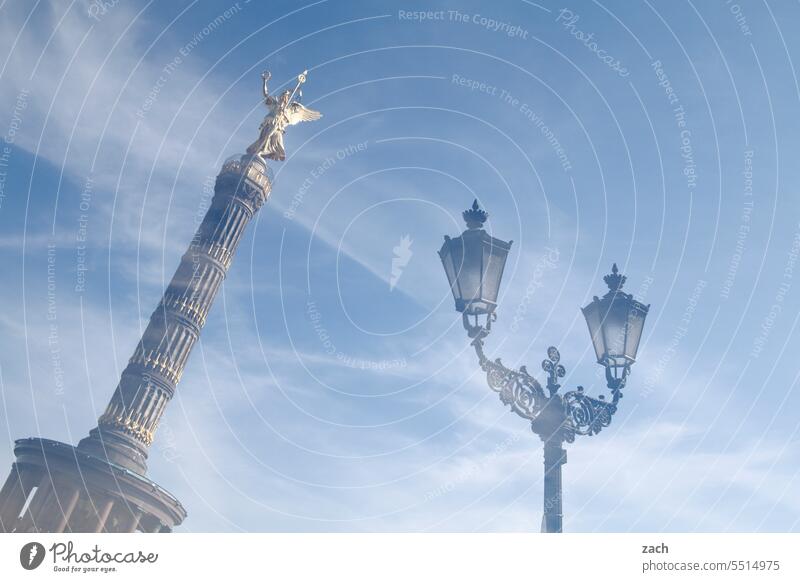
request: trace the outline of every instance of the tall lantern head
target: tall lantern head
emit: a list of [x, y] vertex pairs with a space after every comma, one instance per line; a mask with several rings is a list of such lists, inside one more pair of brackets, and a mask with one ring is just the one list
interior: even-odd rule
[[610, 368], [626, 368], [635, 362], [645, 320], [649, 307], [635, 300], [633, 296], [622, 291], [626, 278], [618, 272], [617, 264], [613, 264], [611, 273], [603, 278], [610, 291], [600, 299], [595, 296], [590, 304], [582, 309], [591, 335], [598, 363]]
[[482, 227], [489, 215], [480, 208], [476, 199], [471, 208], [462, 214], [468, 228], [460, 236], [452, 239], [447, 236], [439, 254], [454, 296], [456, 310], [466, 315], [491, 315], [496, 308], [499, 289], [508, 253], [512, 242], [505, 242], [489, 235]]

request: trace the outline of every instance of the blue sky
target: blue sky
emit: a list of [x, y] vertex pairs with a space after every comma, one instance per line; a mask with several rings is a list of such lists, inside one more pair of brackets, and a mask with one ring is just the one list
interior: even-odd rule
[[[800, 168], [797, 164], [800, 92], [796, 75], [798, 6], [774, 2], [398, 2], [120, 2], [4, 2], [0, 8], [1, 134], [0, 248], [6, 265], [0, 314], [0, 467], [11, 466], [13, 439], [38, 435], [75, 443], [93, 427], [197, 224], [219, 165], [254, 141], [262, 115], [259, 73], [269, 68], [276, 90], [308, 67], [304, 103], [325, 113], [322, 120], [287, 131], [287, 162], [272, 164], [276, 179], [271, 199], [250, 226], [152, 448], [149, 476], [175, 494], [190, 511], [181, 531], [538, 531], [542, 490], [541, 443], [488, 389], [463, 333], [436, 252], [444, 235], [462, 231], [460, 213], [476, 196], [491, 214], [487, 228], [497, 237], [514, 240], [488, 353], [537, 370], [549, 344], [560, 347], [568, 388], [581, 383], [592, 395], [605, 391], [579, 308], [604, 289], [602, 278], [615, 260], [628, 278], [627, 288], [651, 306], [640, 355], [611, 428], [570, 445], [564, 473], [566, 531], [796, 531], [800, 529], [797, 328], [800, 299]], [[393, 278], [391, 261], [404, 236], [410, 240], [408, 264]]]

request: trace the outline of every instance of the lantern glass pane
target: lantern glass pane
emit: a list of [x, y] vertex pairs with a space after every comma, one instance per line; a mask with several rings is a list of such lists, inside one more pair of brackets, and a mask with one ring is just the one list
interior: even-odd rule
[[596, 299], [582, 310], [588, 326], [596, 355], [597, 361], [602, 363], [605, 355], [605, 348], [603, 340], [602, 327], [602, 322], [600, 302]]
[[483, 260], [484, 268], [482, 298], [488, 302], [496, 303], [499, 292], [499, 288], [504, 268], [507, 255], [507, 250], [503, 249], [490, 238], [484, 242]]
[[468, 306], [473, 302], [480, 300], [481, 294], [482, 270], [482, 265], [483, 259], [481, 249], [481, 240], [472, 236], [466, 236], [472, 233], [467, 232], [462, 235], [461, 240], [460, 250], [463, 254], [463, 258], [458, 266], [457, 275], [462, 299]]
[[625, 349], [625, 355], [631, 361], [635, 361], [643, 329], [645, 318], [647, 313], [647, 309], [643, 304], [633, 301], [628, 316], [628, 324], [627, 341]]
[[460, 237], [449, 241], [448, 240], [446, 254], [443, 261], [448, 279], [451, 285], [452, 290], [457, 307], [457, 309], [463, 298], [459, 282], [459, 274], [462, 269], [463, 257], [463, 244]]
[[453, 264], [453, 256], [449, 249], [442, 255], [442, 262], [447, 276], [448, 282], [453, 290], [454, 296], [457, 300], [458, 296], [457, 289], [455, 288], [456, 282], [456, 270]]
[[608, 297], [604, 297], [605, 315], [602, 322], [604, 341], [609, 365], [625, 365], [625, 350], [627, 331], [629, 301], [619, 293]]

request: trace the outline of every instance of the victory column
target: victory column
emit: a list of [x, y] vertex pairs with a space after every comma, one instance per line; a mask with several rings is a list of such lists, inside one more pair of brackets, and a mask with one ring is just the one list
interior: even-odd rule
[[175, 497], [146, 477], [147, 452], [164, 411], [174, 395], [190, 353], [200, 334], [210, 309], [249, 221], [268, 199], [272, 185], [272, 174], [265, 159], [284, 161], [283, 135], [287, 126], [321, 118], [321, 113], [305, 108], [299, 101], [307, 71], [298, 76], [295, 87], [275, 97], [268, 92], [269, 72], [262, 74], [264, 102], [269, 111], [260, 128], [260, 136], [247, 150], [247, 154], [226, 161], [216, 179], [213, 201], [154, 313], [96, 427], [77, 446], [35, 437], [15, 441], [16, 460], [0, 493], [0, 532], [167, 532], [182, 522], [187, 513]]

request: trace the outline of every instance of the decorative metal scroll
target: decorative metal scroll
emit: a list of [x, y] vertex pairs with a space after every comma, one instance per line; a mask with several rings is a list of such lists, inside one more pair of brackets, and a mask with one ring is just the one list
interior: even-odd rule
[[604, 396], [593, 398], [586, 395], [582, 386], [561, 396], [557, 394], [561, 386], [557, 381], [566, 375], [565, 367], [560, 364], [560, 352], [554, 347], [548, 348], [548, 358], [542, 362], [542, 369], [548, 374], [547, 387], [548, 395], [537, 380], [530, 375], [524, 365], [517, 371], [504, 366], [499, 358], [491, 360], [486, 357], [483, 348], [483, 339], [487, 334], [482, 326], [475, 326], [485, 333], [477, 333], [472, 343], [478, 356], [481, 367], [487, 374], [487, 383], [491, 389], [499, 394], [500, 400], [519, 416], [531, 421], [535, 432], [537, 428], [535, 421], [547, 405], [551, 410], [556, 401], [563, 412], [563, 418], [558, 429], [559, 437], [567, 442], [573, 442], [576, 435], [593, 435], [610, 425], [612, 417], [616, 411], [628, 371], [623, 369], [621, 378], [613, 378], [609, 375], [609, 387], [612, 392], [612, 399], [608, 402]]
[[611, 419], [617, 408], [615, 403], [605, 401], [602, 396], [598, 399], [584, 395], [583, 387], [579, 386], [576, 391], [570, 391], [564, 394], [563, 400], [571, 427], [575, 434], [586, 435], [593, 435], [598, 433], [604, 428], [610, 425]]
[[560, 353], [554, 346], [549, 347], [547, 352], [548, 358], [543, 360], [541, 365], [543, 370], [548, 373], [548, 378], [547, 387], [552, 397], [557, 392], [561, 385], [558, 382], [558, 378], [564, 377], [566, 372], [564, 366], [559, 364], [560, 358]]
[[518, 370], [513, 370], [504, 366], [499, 358], [492, 361], [485, 356], [480, 339], [476, 339], [473, 343], [479, 358], [481, 367], [487, 374], [487, 383], [492, 390], [498, 393], [502, 402], [510, 407], [518, 415], [529, 420], [535, 419], [548, 400], [539, 382], [529, 374], [524, 365]]

